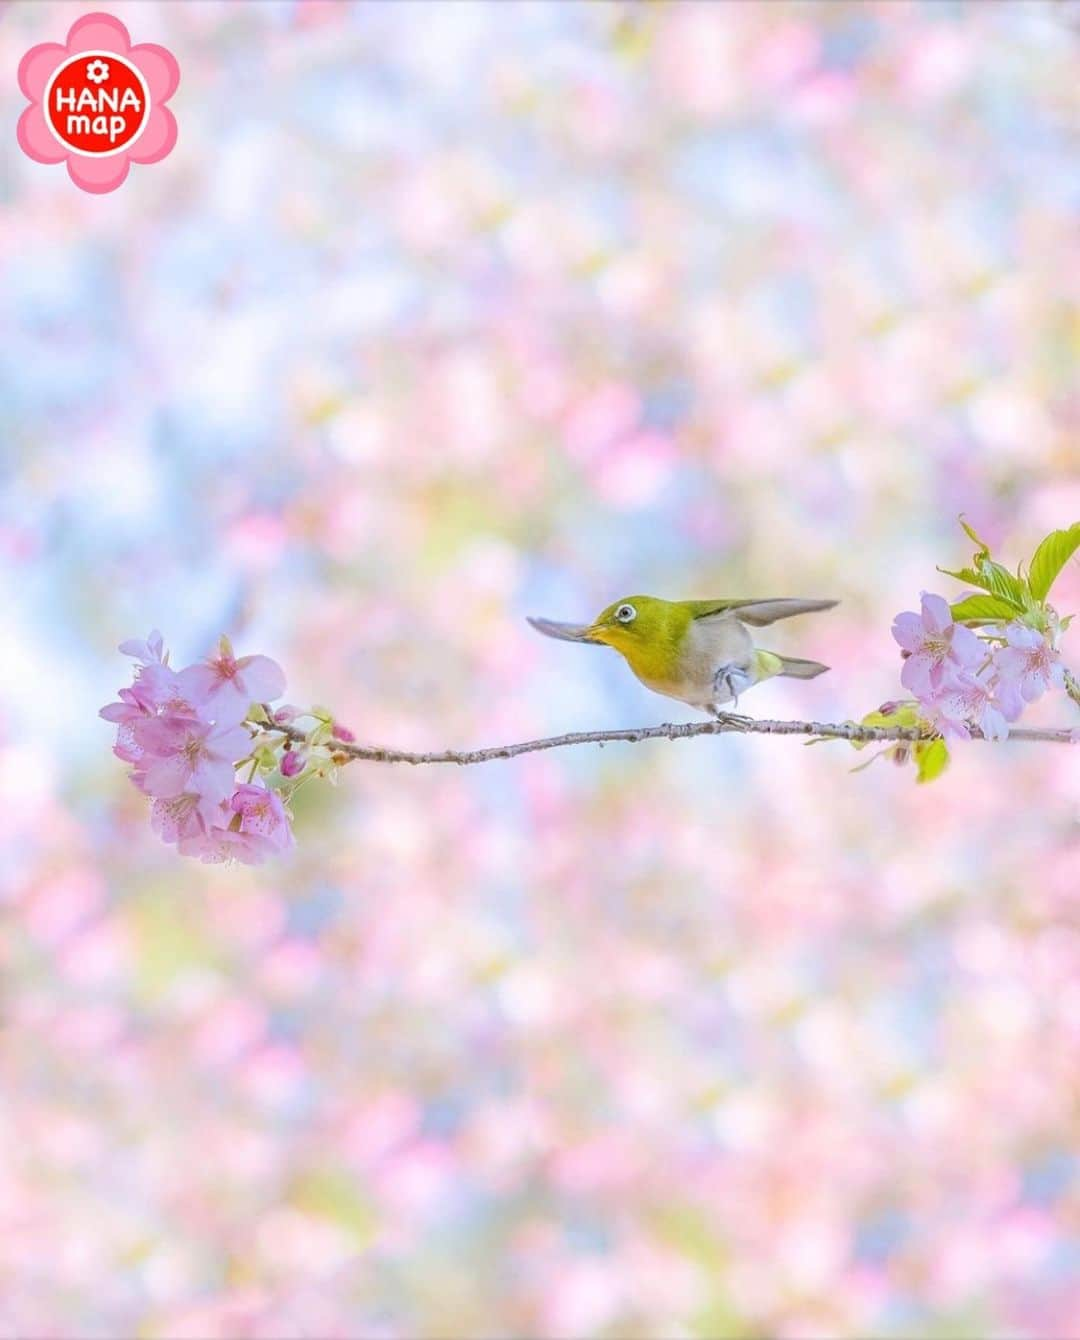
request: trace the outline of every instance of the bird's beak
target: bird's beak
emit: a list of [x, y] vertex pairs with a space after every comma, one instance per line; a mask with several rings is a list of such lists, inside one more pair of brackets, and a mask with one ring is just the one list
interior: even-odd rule
[[528, 617], [528, 623], [538, 631], [549, 637], [561, 640], [583, 643], [599, 643], [599, 639], [595, 635], [595, 627], [588, 625], [579, 625], [538, 618]]

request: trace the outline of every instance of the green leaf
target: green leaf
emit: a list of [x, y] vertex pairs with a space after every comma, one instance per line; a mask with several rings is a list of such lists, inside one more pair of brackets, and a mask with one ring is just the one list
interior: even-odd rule
[[963, 568], [959, 570], [951, 570], [938, 566], [937, 570], [966, 584], [978, 587], [990, 591], [989, 581], [982, 575], [971, 568]]
[[977, 587], [1000, 599], [1008, 602], [1021, 612], [1025, 607], [1026, 586], [1022, 579], [1008, 571], [1005, 567], [991, 559], [988, 545], [961, 516], [960, 523], [968, 536], [978, 547], [972, 559], [972, 566], [954, 570], [938, 567], [939, 571], [969, 585]]
[[912, 702], [902, 702], [897, 704], [889, 711], [878, 710], [867, 714], [862, 718], [860, 724], [869, 727], [913, 727], [919, 724], [917, 705]]
[[1025, 588], [1024, 583], [995, 561], [976, 555], [976, 567], [951, 570], [939, 566], [937, 570], [966, 584], [977, 587], [998, 598], [1009, 602], [1018, 611], [1023, 611]]
[[1020, 581], [1004, 567], [996, 562], [987, 558], [979, 561], [978, 566], [980, 574], [984, 580], [981, 584], [995, 596], [1012, 604], [1020, 612], [1024, 607], [1024, 588]]
[[950, 760], [949, 751], [945, 740], [939, 737], [925, 743], [917, 743], [914, 747], [914, 756], [917, 768], [917, 782], [921, 784], [935, 780], [946, 768]]
[[988, 557], [990, 552], [989, 547], [967, 522], [966, 522], [961, 514], [959, 520], [960, 524], [968, 536], [978, 547], [978, 551], [976, 555], [976, 561], [981, 557]]
[[971, 595], [951, 605], [952, 618], [957, 622], [980, 624], [995, 622], [1003, 620], [1009, 621], [1015, 618], [1017, 611], [1013, 604], [996, 596], [988, 595]]
[[1080, 545], [1080, 522], [1075, 522], [1069, 528], [1052, 531], [1038, 546], [1031, 560], [1028, 581], [1033, 596], [1040, 601], [1044, 601], [1058, 575]]

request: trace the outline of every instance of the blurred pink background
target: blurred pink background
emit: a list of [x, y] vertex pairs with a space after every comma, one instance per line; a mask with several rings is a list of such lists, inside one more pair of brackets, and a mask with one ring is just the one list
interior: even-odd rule
[[[127, 675], [115, 644], [159, 625], [182, 663], [221, 633], [283, 663], [291, 701], [325, 703], [366, 742], [438, 748], [694, 717], [639, 686], [615, 656], [538, 639], [525, 614], [582, 619], [621, 594], [837, 596], [838, 611], [780, 626], [777, 649], [830, 662], [832, 675], [759, 687], [741, 706], [762, 716], [858, 717], [899, 692], [891, 619], [970, 556], [961, 511], [1013, 566], [1050, 530], [1080, 517], [1078, 31], [1075, 8], [1055, 3], [491, 4], [9, 3], [0, 10], [0, 101], [8, 131], [0, 164], [0, 600], [0, 883], [0, 1335], [47, 1337], [1070, 1337], [1080, 1332], [1080, 1175], [1076, 1162], [1080, 1010], [1080, 750], [972, 743], [933, 787], [838, 745], [737, 737], [565, 751], [459, 771], [351, 765], [339, 784], [298, 794], [296, 856], [261, 869], [200, 867], [160, 845], [95, 713]], [[108, 196], [90, 197], [16, 148], [19, 57], [100, 7], [180, 60], [177, 149]], [[1055, 590], [1062, 613], [1080, 608], [1076, 563]], [[1076, 722], [1062, 698], [1040, 703], [1032, 722]]]

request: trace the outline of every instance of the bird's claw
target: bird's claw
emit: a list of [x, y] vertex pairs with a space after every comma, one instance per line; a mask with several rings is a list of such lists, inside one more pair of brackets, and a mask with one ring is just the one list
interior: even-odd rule
[[744, 715], [723, 711], [715, 707], [710, 707], [709, 710], [717, 722], [735, 728], [744, 728], [754, 720]]
[[721, 666], [716, 670], [713, 679], [714, 690], [725, 692], [724, 702], [731, 701], [737, 709], [740, 689], [745, 689], [750, 684], [750, 677], [745, 669], [734, 664], [729, 663]]

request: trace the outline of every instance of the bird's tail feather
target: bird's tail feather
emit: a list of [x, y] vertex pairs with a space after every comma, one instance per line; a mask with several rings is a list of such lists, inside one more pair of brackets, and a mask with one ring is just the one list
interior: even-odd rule
[[781, 667], [778, 673], [783, 676], [801, 679], [812, 679], [827, 671], [830, 667], [817, 661], [783, 656], [779, 656]]

